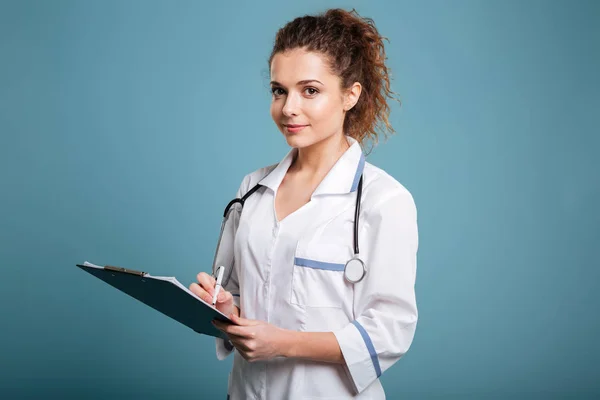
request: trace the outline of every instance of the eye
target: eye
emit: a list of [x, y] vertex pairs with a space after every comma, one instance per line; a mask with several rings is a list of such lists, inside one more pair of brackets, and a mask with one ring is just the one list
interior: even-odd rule
[[[281, 95], [285, 93], [285, 91], [279, 87], [274, 87], [272, 88], [271, 89], [271, 93], [276, 96], [277, 96]], [[280, 92], [277, 91], [282, 91]], [[284, 93], [280, 93], [282, 92], [283, 92]]]
[[308, 93], [310, 96], [314, 96], [316, 94], [320, 92], [315, 88], [313, 87], [308, 87], [304, 89], [306, 90], [304, 91], [308, 91]]

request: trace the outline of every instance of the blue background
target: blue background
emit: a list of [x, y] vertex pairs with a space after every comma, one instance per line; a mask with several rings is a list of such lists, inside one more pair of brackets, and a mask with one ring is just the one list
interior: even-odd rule
[[420, 241], [417, 286], [420, 319], [411, 351], [381, 378], [389, 398], [589, 398], [600, 395], [599, 256], [600, 223], [599, 134], [600, 3], [593, 1], [355, 1], [337, 2], [63, 1], [0, 1], [0, 336], [0, 397], [125, 398], [225, 398], [230, 359], [217, 362], [212, 338], [201, 336], [118, 292], [75, 267], [79, 262], [119, 265], [175, 277], [187, 286], [199, 271], [209, 271], [223, 210], [246, 173], [279, 161], [289, 149], [269, 115], [268, 58], [276, 30], [295, 17], [342, 5], [374, 19], [386, 42], [394, 89], [401, 97], [404, 105], [392, 104], [391, 120], [398, 134], [375, 149], [367, 160], [391, 173], [413, 193], [419, 212]]

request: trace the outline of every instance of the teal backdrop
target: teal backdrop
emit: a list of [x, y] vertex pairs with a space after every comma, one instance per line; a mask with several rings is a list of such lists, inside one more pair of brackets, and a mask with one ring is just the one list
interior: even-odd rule
[[212, 338], [200, 336], [76, 268], [75, 263], [113, 264], [174, 277], [189, 286], [199, 271], [209, 271], [224, 206], [233, 197], [244, 174], [280, 160], [289, 149], [269, 115], [268, 59], [276, 30], [294, 17], [340, 6], [373, 18], [386, 41], [393, 88], [404, 103], [392, 105], [391, 122], [399, 133], [376, 147], [367, 160], [389, 172], [412, 192], [418, 208], [420, 237], [416, 288], [420, 317], [414, 342], [407, 355], [381, 377], [389, 399], [470, 398], [597, 398], [600, 394], [599, 245], [600, 235], [600, 138], [598, 129], [600, 52], [599, 1], [306, 1], [212, 2], [190, 1], [14, 1], [0, 0], [0, 398], [154, 399], [171, 398], [224, 399], [232, 359], [217, 361]]

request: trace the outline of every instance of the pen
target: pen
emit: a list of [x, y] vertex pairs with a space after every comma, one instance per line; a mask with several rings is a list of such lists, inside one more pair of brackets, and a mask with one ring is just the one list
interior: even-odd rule
[[220, 290], [223, 276], [224, 268], [225, 267], [221, 266], [218, 269], [214, 296], [213, 297], [213, 301], [212, 305], [214, 306], [216, 303], [217, 298], [219, 291]]

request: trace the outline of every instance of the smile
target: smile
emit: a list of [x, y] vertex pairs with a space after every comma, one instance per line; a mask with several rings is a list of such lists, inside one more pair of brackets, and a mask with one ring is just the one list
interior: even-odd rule
[[295, 133], [299, 132], [303, 129], [309, 125], [284, 125], [287, 131], [291, 133]]

